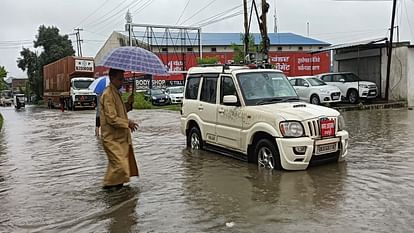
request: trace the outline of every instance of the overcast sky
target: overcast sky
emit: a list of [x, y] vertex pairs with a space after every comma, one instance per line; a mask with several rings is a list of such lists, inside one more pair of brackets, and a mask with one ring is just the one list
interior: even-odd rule
[[[243, 32], [243, 14], [237, 14], [242, 12], [242, 0], [97, 0], [1, 0], [2, 10], [0, 14], [0, 66], [5, 66], [10, 76], [19, 77], [26, 76], [16, 65], [22, 46], [32, 48], [39, 25], [54, 26], [58, 27], [62, 34], [73, 33], [76, 27], [84, 28], [80, 35], [84, 41], [82, 48], [84, 56], [94, 56], [113, 30], [123, 30], [126, 10], [130, 9], [134, 23], [147, 24], [179, 25], [194, 26], [214, 15], [232, 9], [224, 16], [237, 15], [216, 23], [207, 25], [202, 28], [203, 32]], [[271, 6], [268, 16], [268, 31], [273, 32], [274, 24], [273, 17], [276, 4], [279, 32], [290, 32], [307, 36], [307, 21], [310, 26], [310, 37], [335, 44], [375, 38], [386, 37], [390, 26], [392, 1], [353, 1], [315, 0], [267, 0]], [[414, 0], [398, 0], [397, 17], [396, 24], [400, 26], [400, 40], [409, 41], [414, 45]], [[255, 20], [251, 31], [258, 32]], [[262, 0], [256, 0], [259, 5]], [[72, 36], [73, 42], [76, 37]]]

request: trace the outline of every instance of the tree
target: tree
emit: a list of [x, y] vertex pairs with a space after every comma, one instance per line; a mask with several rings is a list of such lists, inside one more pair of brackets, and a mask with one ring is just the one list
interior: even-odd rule
[[205, 57], [203, 58], [197, 58], [197, 64], [216, 64], [218, 63], [220, 59], [217, 57]]
[[[245, 60], [244, 49], [242, 45], [238, 45], [234, 43], [233, 42], [231, 46], [234, 52], [234, 56], [233, 59], [236, 64], [239, 64], [244, 62]], [[258, 50], [255, 43], [255, 39], [251, 33], [249, 36], [249, 46], [248, 51], [251, 53], [256, 53]], [[240, 35], [240, 40], [242, 43], [244, 39], [244, 35], [242, 32]]]
[[27, 48], [25, 48], [20, 52], [21, 56], [17, 61], [17, 66], [23, 70], [23, 71], [27, 71], [27, 75], [29, 79], [29, 89], [33, 91], [37, 98], [40, 99], [43, 95], [43, 66], [67, 56], [73, 56], [75, 53], [72, 44], [67, 35], [63, 35], [63, 36], [59, 34], [59, 29], [55, 27], [48, 27], [41, 25], [38, 30], [38, 34], [34, 43], [34, 48], [42, 47], [43, 52], [39, 55]]
[[7, 85], [5, 81], [4, 80], [5, 76], [6, 78], [8, 73], [6, 70], [4, 66], [0, 66], [0, 90], [4, 90], [7, 89]]

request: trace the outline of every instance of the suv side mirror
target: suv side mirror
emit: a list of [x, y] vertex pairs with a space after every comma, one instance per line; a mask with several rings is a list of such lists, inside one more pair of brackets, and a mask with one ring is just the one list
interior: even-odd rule
[[237, 97], [234, 95], [226, 95], [224, 96], [223, 97], [223, 104], [228, 105], [236, 105], [238, 101], [237, 102]]
[[305, 88], [306, 87], [309, 87], [309, 84], [308, 83], [304, 83]]
[[339, 79], [339, 81], [344, 83], [345, 81], [345, 79], [341, 79], [343, 78]]

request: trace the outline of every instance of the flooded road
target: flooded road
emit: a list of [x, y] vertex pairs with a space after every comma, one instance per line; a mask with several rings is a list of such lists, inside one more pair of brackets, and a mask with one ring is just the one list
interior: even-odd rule
[[279, 171], [270, 172], [258, 170], [255, 165], [207, 152], [190, 153], [185, 148], [185, 138], [179, 133], [179, 113], [159, 110], [130, 112], [130, 118], [139, 120], [141, 126], [138, 133], [133, 134], [134, 146], [141, 174], [141, 178], [133, 178], [129, 186], [118, 191], [110, 192], [103, 191], [101, 187], [107, 161], [101, 143], [94, 135], [94, 111], [63, 112], [30, 107], [21, 111], [16, 111], [12, 108], [0, 108], [6, 122], [0, 136], [0, 232], [324, 232], [410, 232], [414, 227], [414, 145], [414, 112], [406, 109], [350, 112], [343, 113], [350, 133], [350, 147], [348, 157], [344, 163], [326, 165], [295, 172]]

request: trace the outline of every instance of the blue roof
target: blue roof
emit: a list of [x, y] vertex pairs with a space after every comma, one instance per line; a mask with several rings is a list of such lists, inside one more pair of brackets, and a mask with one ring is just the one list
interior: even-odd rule
[[[329, 46], [329, 43], [310, 38], [291, 33], [267, 33], [270, 40], [270, 45], [322, 45]], [[233, 43], [237, 44], [242, 45], [242, 42], [240, 36], [242, 35], [239, 33], [202, 33], [202, 37], [203, 45], [230, 45]], [[255, 39], [255, 43], [257, 44], [261, 41], [261, 37], [260, 33], [251, 33]]]
[[[271, 45], [308, 45], [329, 46], [330, 44], [326, 42], [299, 35], [292, 33], [268, 33]], [[242, 46], [241, 33], [201, 33], [202, 42], [203, 46], [225, 46], [230, 45], [234, 43]], [[164, 32], [155, 32], [152, 35], [153, 39], [152, 43], [160, 45], [167, 45], [165, 37], [166, 33]], [[175, 38], [180, 38], [179, 33], [173, 32], [168, 34], [169, 37], [173, 37], [175, 39], [169, 39], [168, 45], [173, 45], [173, 44], [180, 45], [180, 40]], [[186, 40], [191, 40], [193, 45], [197, 43], [198, 37], [196, 33], [189, 33], [181, 37], [188, 39]], [[143, 32], [133, 32], [136, 39], [146, 42], [148, 35]], [[255, 39], [255, 43], [257, 44], [261, 41], [261, 37], [260, 33], [250, 33]], [[123, 35], [128, 36], [128, 33], [124, 31], [120, 31]]]

